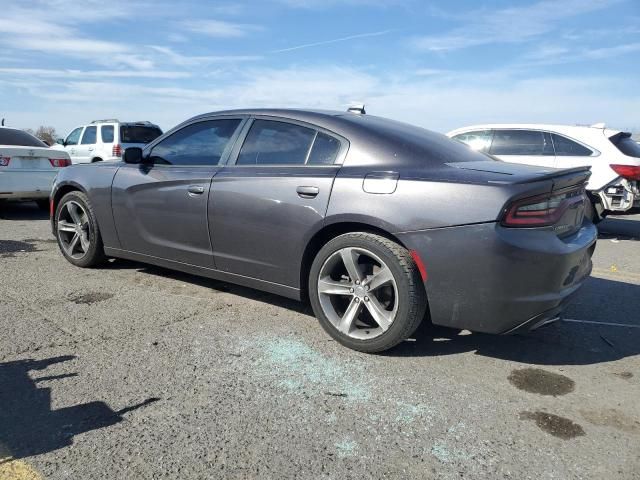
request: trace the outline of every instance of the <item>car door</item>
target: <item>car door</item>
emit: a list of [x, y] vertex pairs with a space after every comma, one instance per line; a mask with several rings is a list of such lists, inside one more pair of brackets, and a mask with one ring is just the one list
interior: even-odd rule
[[285, 120], [258, 117], [245, 127], [244, 141], [236, 146], [231, 162], [214, 177], [210, 204], [209, 215], [216, 269], [292, 287], [299, 288], [300, 278], [299, 268], [304, 248], [311, 234], [323, 223], [334, 179], [348, 147], [347, 140], [309, 125]]
[[144, 153], [144, 164], [126, 164], [119, 169], [114, 179], [112, 189], [112, 209], [119, 239], [123, 249], [140, 254], [208, 268], [214, 268], [207, 216], [208, 203], [211, 181], [220, 168], [220, 162], [228, 156], [236, 134], [243, 119], [235, 117], [198, 120], [184, 126], [149, 146]]
[[555, 156], [551, 138], [548, 132], [535, 130], [517, 129], [495, 129], [489, 153], [506, 162], [517, 163], [549, 167], [555, 167]]
[[76, 153], [77, 163], [90, 163], [93, 158], [93, 153], [95, 149], [97, 140], [97, 126], [93, 125], [85, 127], [80, 142], [76, 147]]
[[64, 142], [64, 149], [69, 155], [71, 159], [72, 163], [78, 163], [78, 156], [77, 149], [80, 142], [81, 137], [84, 127], [79, 127], [70, 132]]

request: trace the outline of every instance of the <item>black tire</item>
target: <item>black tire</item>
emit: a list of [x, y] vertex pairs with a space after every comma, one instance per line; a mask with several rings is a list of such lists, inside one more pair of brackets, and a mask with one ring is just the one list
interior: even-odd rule
[[48, 212], [50, 207], [49, 203], [49, 199], [39, 199], [35, 201], [39, 209], [43, 211], [47, 211]]
[[[100, 265], [105, 259], [104, 249], [99, 228], [98, 222], [87, 196], [83, 192], [77, 191], [72, 191], [63, 196], [56, 207], [54, 225], [54, 229], [59, 248], [64, 257], [71, 263], [79, 267], [88, 268]], [[80, 204], [87, 214], [89, 225], [89, 247], [84, 255], [80, 258], [75, 258], [69, 255], [63, 247], [60, 233], [58, 226], [61, 211], [67, 203], [72, 201]]]
[[104, 160], [101, 158], [93, 158], [91, 162], [92, 163], [102, 162]]
[[[315, 315], [326, 332], [341, 344], [351, 349], [368, 353], [382, 352], [391, 348], [410, 337], [417, 329], [424, 318], [427, 307], [427, 299], [423, 283], [418, 269], [409, 252], [399, 244], [380, 235], [363, 232], [355, 232], [341, 235], [331, 240], [318, 252], [311, 267], [309, 279], [309, 299]], [[337, 251], [349, 247], [366, 249], [379, 257], [390, 269], [396, 283], [398, 292], [398, 309], [395, 318], [388, 329], [382, 334], [370, 339], [357, 339], [341, 332], [333, 325], [324, 312], [319, 299], [318, 286], [319, 275], [326, 260]]]

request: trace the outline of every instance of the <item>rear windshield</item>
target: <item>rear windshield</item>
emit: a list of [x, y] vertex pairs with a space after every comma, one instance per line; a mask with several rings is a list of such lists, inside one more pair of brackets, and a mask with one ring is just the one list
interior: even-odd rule
[[158, 127], [130, 125], [128, 126], [122, 125], [120, 128], [120, 139], [121, 143], [140, 143], [145, 144], [154, 140], [162, 134], [162, 132]]
[[413, 125], [371, 115], [345, 115], [341, 117], [351, 123], [357, 124], [365, 129], [369, 140], [374, 148], [380, 148], [389, 149], [383, 162], [391, 164], [401, 162], [406, 165], [421, 167], [427, 162], [433, 166], [438, 165], [444, 165], [450, 162], [464, 162], [493, 161], [498, 160], [487, 154], [473, 150], [465, 144], [442, 135]]
[[0, 145], [24, 146], [35, 147], [47, 147], [47, 145], [35, 137], [24, 131], [10, 128], [0, 128]]
[[610, 138], [610, 140], [624, 155], [636, 158], [640, 158], [640, 145], [632, 139], [630, 134], [626, 133], [619, 133]]

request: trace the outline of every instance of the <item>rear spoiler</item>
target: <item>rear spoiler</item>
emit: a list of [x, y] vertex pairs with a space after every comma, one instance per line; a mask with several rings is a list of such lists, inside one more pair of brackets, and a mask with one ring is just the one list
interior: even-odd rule
[[632, 133], [628, 132], [620, 132], [608, 138], [615, 145], [621, 140], [625, 138], [629, 138], [632, 137]]
[[[586, 183], [592, 174], [590, 167], [585, 166], [570, 168], [549, 170], [540, 173], [536, 175], [536, 180], [552, 180], [554, 184], [554, 190], [584, 183]], [[518, 182], [513, 182], [517, 184], [530, 183], [531, 179]]]

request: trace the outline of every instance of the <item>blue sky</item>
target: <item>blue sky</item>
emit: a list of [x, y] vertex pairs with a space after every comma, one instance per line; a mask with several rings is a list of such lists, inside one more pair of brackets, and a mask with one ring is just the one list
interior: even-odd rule
[[62, 135], [75, 126], [99, 117], [154, 121], [166, 129], [195, 114], [232, 107], [275, 106], [344, 109], [351, 103], [366, 103], [368, 113], [396, 118], [442, 132], [473, 123], [492, 122], [606, 123], [619, 128], [640, 130], [640, 0], [579, 0], [485, 1], [355, 0], [163, 1], [25, 0], [4, 4], [0, 24], [0, 114], [11, 126], [35, 128], [40, 125], [53, 125]]

